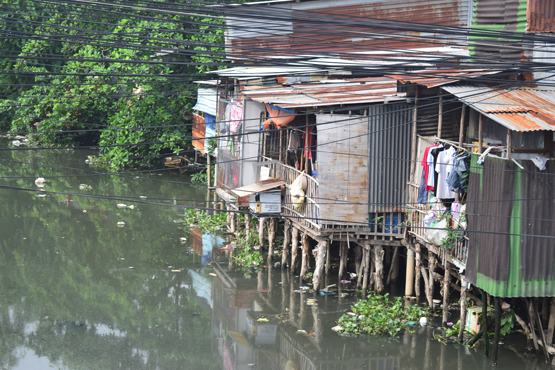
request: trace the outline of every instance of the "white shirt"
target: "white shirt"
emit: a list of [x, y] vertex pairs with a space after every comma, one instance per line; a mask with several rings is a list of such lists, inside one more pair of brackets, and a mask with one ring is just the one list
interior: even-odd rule
[[435, 169], [438, 174], [438, 179], [436, 193], [436, 197], [440, 199], [448, 199], [455, 198], [456, 194], [455, 192], [450, 191], [446, 181], [449, 174], [453, 167], [453, 157], [456, 151], [454, 147], [451, 147], [448, 149], [440, 152], [438, 155]]

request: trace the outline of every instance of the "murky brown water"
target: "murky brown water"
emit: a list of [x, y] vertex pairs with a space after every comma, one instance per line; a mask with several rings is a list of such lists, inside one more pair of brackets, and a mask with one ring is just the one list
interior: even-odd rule
[[[317, 305], [306, 304], [312, 294], [298, 292], [297, 280], [286, 273], [266, 271], [251, 277], [208, 264], [215, 237], [190, 232], [179, 221], [183, 216], [183, 209], [174, 205], [204, 199], [204, 187], [188, 185], [186, 177], [164, 172], [160, 174], [134, 173], [123, 176], [90, 175], [91, 170], [84, 162], [87, 153], [67, 151], [1, 152], [0, 163], [0, 184], [35, 190], [34, 179], [39, 176], [47, 178], [46, 190], [62, 193], [41, 195], [31, 191], [0, 188], [0, 369], [382, 369], [489, 369], [491, 365], [481, 352], [454, 345], [443, 345], [432, 339], [433, 328], [420, 328], [416, 334], [393, 339], [376, 337], [355, 339], [339, 337], [330, 330], [340, 313], [348, 308], [350, 300], [319, 296]], [[518, 336], [502, 346], [498, 369], [552, 369], [543, 364], [541, 357], [526, 353]], [[130, 196], [134, 199], [102, 199], [66, 194], [71, 192], [110, 196]], [[92, 186], [92, 190], [79, 190], [80, 183]], [[118, 203], [134, 205], [134, 209], [117, 207]], [[256, 321], [263, 316], [268, 322]]]

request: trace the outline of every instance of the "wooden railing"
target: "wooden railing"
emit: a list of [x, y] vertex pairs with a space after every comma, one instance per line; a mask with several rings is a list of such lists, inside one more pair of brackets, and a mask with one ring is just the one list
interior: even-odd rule
[[[418, 184], [410, 183], [408, 187], [409, 189], [409, 203], [407, 207], [409, 211], [409, 218], [408, 222], [409, 226], [409, 233], [424, 243], [429, 245], [433, 245], [426, 236], [426, 231], [427, 229], [424, 223], [424, 218], [430, 210], [430, 206], [417, 204]], [[458, 240], [452, 245], [446, 247], [435, 245], [435, 250], [440, 254], [444, 255], [459, 267], [465, 267], [468, 255], [468, 243], [469, 241], [466, 235]]]
[[[320, 222], [320, 208], [317, 201], [318, 197], [318, 189], [319, 185], [317, 180], [313, 177], [306, 174], [290, 166], [268, 158], [264, 158], [268, 163], [270, 170], [270, 176], [283, 180], [286, 184], [286, 189], [284, 201], [282, 208], [283, 215], [303, 224], [307, 227], [320, 230], [322, 226]], [[307, 186], [305, 190], [305, 201], [297, 211], [293, 206], [290, 190], [290, 186], [298, 176], [304, 176], [307, 182]]]

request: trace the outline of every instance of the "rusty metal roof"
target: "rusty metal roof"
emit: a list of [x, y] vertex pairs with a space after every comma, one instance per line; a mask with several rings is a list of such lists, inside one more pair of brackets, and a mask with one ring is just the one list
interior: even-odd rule
[[458, 85], [456, 86], [447, 86], [443, 87], [444, 90], [456, 96], [463, 102], [493, 120], [512, 130], [521, 132], [547, 130], [555, 132], [555, 89], [518, 88], [510, 89], [496, 89], [491, 87], [464, 85]]
[[408, 72], [401, 74], [389, 75], [387, 76], [395, 79], [404, 84], [409, 83], [416, 84], [431, 88], [442, 86], [448, 84], [457, 82], [462, 80], [466, 80], [499, 73], [499, 71], [482, 69], [427, 69], [425, 70], [421, 70]]
[[405, 93], [397, 93], [396, 80], [384, 77], [374, 77], [370, 78], [365, 78], [338, 80], [333, 80], [333, 82], [320, 81], [320, 83], [295, 84], [286, 86], [282, 85], [264, 86], [244, 86], [242, 93], [251, 99], [258, 102], [265, 103], [274, 104], [284, 108], [295, 108], [368, 103], [401, 100], [405, 97]]
[[542, 0], [528, 0], [527, 15], [527, 31], [532, 32], [555, 32], [555, 2]]

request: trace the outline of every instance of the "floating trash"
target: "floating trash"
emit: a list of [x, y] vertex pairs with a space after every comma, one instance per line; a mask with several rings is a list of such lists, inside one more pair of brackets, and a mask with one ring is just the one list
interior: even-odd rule
[[208, 274], [211, 276], [216, 277], [217, 275], [216, 274], [211, 272], [211, 273]]
[[306, 304], [309, 306], [316, 306], [318, 304], [316, 299], [312, 298], [308, 299], [307, 298]]
[[80, 184], [79, 186], [79, 190], [84, 191], [92, 191], [92, 186], [87, 184]]
[[271, 321], [267, 318], [265, 317], [261, 317], [257, 319], [257, 322], [260, 323], [267, 323]]
[[135, 205], [128, 205], [127, 207], [128, 209], [132, 209], [132, 211], [135, 207]]
[[84, 213], [87, 213], [87, 210], [85, 209], [81, 211]]
[[307, 331], [305, 330], [300, 329], [296, 331], [296, 334], [299, 335], [307, 335]]
[[335, 326], [330, 329], [335, 332], [341, 332], [343, 329], [343, 327], [339, 325]]
[[184, 270], [182, 269], [171, 269], [171, 272], [181, 272]]
[[141, 195], [138, 197], [141, 199], [147, 199], [147, 196]]
[[45, 178], [41, 177], [38, 177], [34, 182], [36, 186], [40, 187], [44, 187], [46, 182]]
[[426, 326], [427, 324], [427, 318], [425, 317], [421, 317], [419, 320], [420, 327], [421, 326]]
[[117, 205], [116, 203], [116, 207], [120, 209], [127, 208], [127, 205], [122, 203], [118, 203]]
[[185, 237], [180, 237], [179, 239], [180, 243], [185, 244], [187, 242], [187, 238]]
[[127, 224], [123, 221], [118, 221], [117, 224], [118, 227], [123, 227]]
[[14, 140], [10, 143], [14, 146], [18, 147], [22, 145], [22, 142], [19, 140]]

